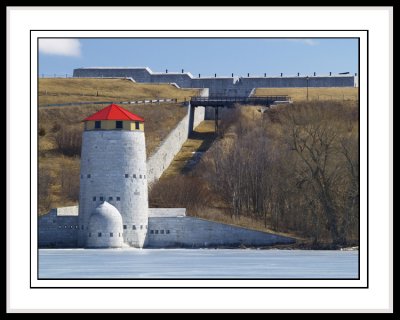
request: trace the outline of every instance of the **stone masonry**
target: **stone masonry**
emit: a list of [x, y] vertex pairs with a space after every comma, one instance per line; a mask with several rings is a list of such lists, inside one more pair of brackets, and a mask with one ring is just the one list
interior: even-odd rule
[[109, 77], [126, 78], [130, 78], [139, 83], [173, 83], [182, 88], [209, 88], [209, 96], [249, 96], [254, 88], [296, 87], [358, 87], [358, 79], [356, 75], [342, 74], [337, 75], [287, 76], [258, 76], [238, 77], [223, 77], [219, 76], [209, 77], [194, 77], [190, 72], [178, 73], [168, 73], [154, 72], [148, 67], [129, 68], [105, 67], [92, 67], [88, 68], [78, 68], [73, 70], [73, 76], [83, 78], [87, 77], [94, 78]]
[[[185, 208], [149, 208], [148, 229], [145, 247], [150, 248], [190, 248], [213, 247], [260, 247], [275, 244], [287, 244], [296, 241], [292, 238], [283, 236], [249, 229], [202, 219], [186, 216], [186, 212]], [[77, 247], [77, 224], [78, 206], [54, 209], [48, 214], [39, 218], [39, 247], [72, 248]], [[118, 240], [118, 234], [115, 230], [114, 239]], [[65, 211], [63, 215], [59, 213]]]

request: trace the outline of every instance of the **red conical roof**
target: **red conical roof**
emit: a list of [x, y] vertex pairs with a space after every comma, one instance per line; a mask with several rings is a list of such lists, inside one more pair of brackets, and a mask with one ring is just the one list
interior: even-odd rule
[[118, 120], [137, 121], [144, 122], [144, 118], [141, 117], [132, 113], [121, 107], [115, 104], [110, 104], [110, 105], [104, 108], [90, 116], [84, 119], [83, 121], [87, 121], [110, 120]]

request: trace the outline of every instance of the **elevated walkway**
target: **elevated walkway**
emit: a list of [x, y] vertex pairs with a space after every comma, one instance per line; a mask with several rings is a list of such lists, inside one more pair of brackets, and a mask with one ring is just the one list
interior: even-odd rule
[[199, 97], [192, 97], [189, 104], [193, 107], [203, 106], [206, 107], [233, 107], [236, 105], [259, 105], [268, 106], [277, 102], [284, 103], [288, 103], [292, 100], [289, 96], [285, 95], [278, 96], [261, 96], [253, 97], [255, 96], [247, 97], [233, 97], [221, 96]]

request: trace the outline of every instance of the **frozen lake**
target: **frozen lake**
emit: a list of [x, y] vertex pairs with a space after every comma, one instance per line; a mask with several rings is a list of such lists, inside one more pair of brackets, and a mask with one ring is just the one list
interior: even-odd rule
[[281, 250], [205, 249], [100, 249], [39, 249], [39, 278], [142, 278], [282, 278], [358, 278], [358, 251]]

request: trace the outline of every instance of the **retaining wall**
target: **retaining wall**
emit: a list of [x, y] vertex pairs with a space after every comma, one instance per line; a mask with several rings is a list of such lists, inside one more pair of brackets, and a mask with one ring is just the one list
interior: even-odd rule
[[[261, 246], [266, 246], [274, 244], [289, 243], [295, 242], [295, 239], [270, 233], [262, 232], [240, 227], [192, 217], [185, 216], [185, 208], [149, 208], [150, 214], [148, 222], [148, 229], [145, 247], [154, 248], [185, 248], [218, 247]], [[52, 209], [50, 213], [39, 218], [39, 247], [70, 248], [74, 248], [78, 247], [77, 240], [78, 236], [77, 232], [78, 220], [78, 216], [57, 216], [57, 210], [63, 210], [73, 208], [73, 211], [78, 212], [78, 206], [73, 207]]]
[[[188, 139], [189, 123], [189, 116], [190, 108], [188, 108], [188, 113], [169, 134], [166, 138], [153, 154], [149, 158], [147, 162], [147, 178], [149, 184], [157, 180], [168, 167], [175, 156], [180, 150], [183, 144]], [[194, 117], [193, 126], [194, 128], [200, 124], [205, 118], [205, 107], [196, 107], [194, 111]], [[208, 96], [208, 89], [204, 89], [198, 94], [203, 97]]]
[[71, 207], [67, 207], [52, 209], [48, 214], [38, 217], [38, 243], [39, 247], [77, 248], [78, 222], [78, 206], [73, 206]]
[[211, 221], [192, 217], [155, 217], [149, 218], [149, 229], [147, 235], [147, 246], [154, 248], [183, 247], [187, 248], [210, 247], [224, 247], [251, 246], [264, 246], [281, 243], [292, 243], [296, 241], [292, 238], [286, 237], [278, 235], [244, 228]]

